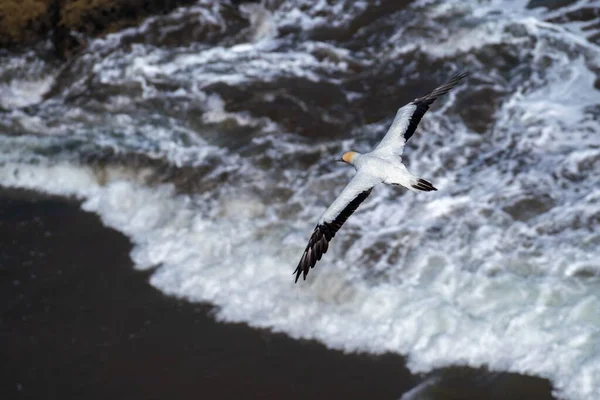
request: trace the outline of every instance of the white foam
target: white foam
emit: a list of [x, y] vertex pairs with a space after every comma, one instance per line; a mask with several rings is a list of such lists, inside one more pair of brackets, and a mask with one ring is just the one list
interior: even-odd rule
[[8, 84], [0, 84], [0, 107], [7, 108], [18, 108], [36, 104], [42, 101], [43, 97], [49, 90], [54, 82], [54, 78], [50, 76], [34, 80], [23, 80], [17, 79], [13, 80]]
[[[301, 285], [293, 285], [290, 271], [302, 249], [303, 235], [289, 230], [288, 221], [266, 219], [262, 201], [248, 193], [225, 201], [209, 212], [203, 212], [192, 196], [176, 196], [169, 186], [154, 188], [145, 187], [125, 176], [116, 176], [101, 186], [92, 170], [64, 164], [49, 167], [22, 165], [6, 165], [0, 168], [0, 178], [4, 185], [26, 187], [66, 195], [85, 197], [84, 209], [98, 213], [106, 224], [127, 234], [135, 244], [132, 257], [138, 269], [159, 266], [150, 282], [164, 292], [196, 301], [207, 301], [219, 306], [218, 319], [240, 321], [285, 332], [294, 337], [317, 338], [332, 347], [348, 351], [397, 352], [408, 354], [411, 369], [422, 372], [458, 362], [474, 366], [488, 365], [494, 369], [523, 372], [551, 378], [562, 393], [569, 393], [571, 398], [590, 398], [599, 392], [594, 382], [600, 371], [600, 364], [592, 361], [600, 356], [600, 281], [596, 279], [586, 282], [550, 275], [537, 277], [507, 273], [492, 276], [479, 272], [470, 272], [453, 262], [451, 253], [432, 257], [433, 251], [422, 252], [414, 258], [411, 266], [404, 263], [388, 267], [405, 276], [404, 283], [374, 285], [359, 279], [358, 266], [335, 245], [324, 263]], [[380, 203], [375, 212], [384, 216], [395, 211], [394, 202]], [[292, 232], [295, 239], [281, 244]], [[413, 212], [419, 213], [419, 207], [412, 203]]]
[[256, 41], [275, 37], [277, 33], [277, 26], [273, 19], [272, 12], [266, 8], [264, 3], [256, 4], [251, 3], [247, 4], [242, 4], [239, 6], [240, 10], [247, 15], [253, 30], [253, 40]]
[[306, 0], [289, 2], [282, 2], [275, 8], [274, 17], [278, 25], [284, 27], [294, 26], [307, 31], [323, 27], [340, 27], [345, 25], [363, 11], [367, 6], [365, 1], [345, 1], [330, 2], [323, 0], [314, 1]]
[[54, 69], [49, 69], [44, 61], [40, 59], [34, 51], [30, 50], [17, 54], [19, 55], [8, 52], [0, 54], [0, 109], [9, 109], [25, 107], [36, 104], [42, 101], [44, 96], [50, 89], [54, 83], [56, 72]]
[[280, 131], [278, 125], [271, 120], [265, 117], [261, 118], [252, 117], [248, 112], [229, 112], [225, 110], [225, 104], [220, 96], [212, 94], [205, 97], [205, 106], [206, 110], [202, 117], [203, 121], [209, 124], [212, 123], [218, 123], [229, 120], [235, 121], [238, 126], [253, 127], [260, 127], [263, 132], [273, 132]]
[[431, 386], [435, 386], [439, 381], [439, 377], [430, 377], [426, 379], [418, 385], [401, 396], [400, 400], [426, 400], [430, 398], [428, 395], [428, 391]]
[[[336, 238], [328, 253], [305, 281], [294, 286], [292, 274], [315, 219], [346, 182], [348, 170], [323, 173], [325, 162], [306, 171], [292, 168], [300, 155], [330, 155], [331, 148], [349, 147], [352, 139], [342, 143], [306, 143], [291, 135], [268, 133], [252, 142], [267, 149], [258, 156], [234, 155], [207, 142], [173, 120], [143, 123], [118, 112], [107, 120], [95, 115], [93, 141], [121, 152], [137, 151], [189, 167], [211, 159], [231, 174], [209, 190], [195, 194], [176, 194], [170, 185], [147, 187], [142, 173], [109, 167], [102, 171], [67, 161], [60, 161], [37, 150], [56, 146], [60, 137], [1, 138], [0, 184], [83, 198], [83, 209], [98, 213], [106, 224], [128, 235], [134, 244], [131, 256], [137, 268], [157, 267], [150, 282], [165, 293], [218, 306], [217, 319], [242, 322], [282, 332], [296, 338], [312, 338], [344, 351], [392, 352], [406, 354], [412, 371], [427, 372], [435, 368], [457, 364], [531, 374], [551, 379], [558, 396], [576, 400], [600, 397], [600, 236], [596, 231], [600, 201], [599, 130], [588, 109], [600, 104], [600, 95], [594, 86], [599, 50], [564, 27], [543, 22], [535, 10], [523, 11], [524, 2], [486, 2], [475, 10], [464, 2], [419, 2], [415, 7], [430, 7], [428, 23], [449, 33], [419, 41], [398, 26], [398, 50], [417, 40], [411, 48], [433, 58], [465, 57], [502, 43], [532, 65], [531, 76], [507, 78], [473, 68], [474, 82], [491, 79], [507, 93], [497, 107], [494, 124], [482, 135], [475, 135], [457, 118], [444, 117], [454, 99], [478, 87], [461, 86], [425, 118], [406, 156], [413, 172], [430, 177], [440, 191], [426, 196], [379, 186]], [[178, 49], [177, 54], [135, 45], [129, 55], [115, 54], [96, 64], [96, 76], [113, 85], [142, 82], [144, 98], [178, 96], [202, 105], [204, 123], [218, 123], [233, 117], [240, 126], [270, 126], [246, 114], [228, 112], [221, 97], [204, 93], [202, 84], [216, 83], [241, 84], [253, 79], [266, 81], [290, 75], [312, 80], [325, 79], [322, 71], [344, 72], [351, 52], [328, 43], [305, 42], [290, 50], [272, 32], [254, 42], [207, 48]], [[317, 29], [329, 20], [308, 17], [340, 14], [339, 25], [361, 12], [350, 4], [319, 1], [312, 7], [293, 7], [292, 2], [270, 11], [269, 23]], [[459, 24], [445, 23], [447, 17], [472, 15], [473, 36]], [[173, 93], [162, 92], [155, 83], [167, 77], [184, 83]], [[262, 156], [287, 169], [257, 167], [252, 162]], [[28, 129], [41, 132], [46, 121], [37, 115], [38, 127], [32, 119]], [[316, 51], [328, 51], [333, 57], [320, 60], [312, 55]], [[118, 140], [103, 131], [124, 133]], [[279, 188], [287, 194], [270, 196]], [[519, 207], [532, 212], [521, 216]]]

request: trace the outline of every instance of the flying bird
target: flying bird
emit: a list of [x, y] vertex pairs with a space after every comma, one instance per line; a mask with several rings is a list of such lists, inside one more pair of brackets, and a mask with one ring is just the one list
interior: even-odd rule
[[469, 73], [461, 73], [452, 77], [449, 81], [423, 96], [416, 99], [399, 109], [389, 129], [377, 147], [370, 152], [362, 154], [352, 151], [344, 153], [340, 160], [351, 165], [356, 169], [356, 173], [341, 193], [321, 216], [309, 240], [308, 244], [294, 273], [296, 283], [302, 273], [305, 280], [308, 273], [328, 250], [329, 243], [346, 221], [369, 195], [373, 187], [380, 183], [402, 186], [416, 192], [437, 190], [431, 183], [410, 173], [402, 162], [401, 156], [406, 142], [412, 137], [421, 119], [431, 105], [438, 97], [447, 93], [459, 83]]

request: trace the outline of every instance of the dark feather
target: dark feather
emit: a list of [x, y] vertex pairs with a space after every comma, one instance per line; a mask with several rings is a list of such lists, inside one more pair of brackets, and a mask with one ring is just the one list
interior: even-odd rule
[[414, 100], [411, 104], [416, 105], [416, 109], [410, 118], [410, 122], [404, 135], [405, 140], [408, 141], [414, 133], [422, 117], [428, 110], [430, 105], [440, 96], [446, 94], [460, 82], [460, 80], [467, 76], [468, 72], [454, 75], [447, 83], [438, 87], [429, 93]]
[[295, 282], [297, 282], [302, 273], [305, 280], [310, 269], [314, 267], [317, 261], [321, 259], [322, 255], [326, 253], [328, 249], [329, 243], [333, 238], [337, 232], [347, 220], [356, 210], [359, 206], [369, 195], [372, 188], [361, 193], [348, 204], [338, 215], [333, 221], [321, 223], [316, 226], [309, 240], [309, 242], [294, 273], [296, 275]]
[[423, 179], [419, 178], [417, 182], [417, 184], [413, 185], [412, 186], [417, 189], [424, 191], [436, 191], [437, 189], [429, 182]]

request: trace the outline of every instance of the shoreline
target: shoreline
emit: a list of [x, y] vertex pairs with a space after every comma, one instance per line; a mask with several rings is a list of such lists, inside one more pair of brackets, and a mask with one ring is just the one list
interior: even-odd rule
[[192, 303], [165, 295], [147, 283], [152, 271], [135, 271], [129, 256], [132, 245], [127, 237], [103, 225], [98, 216], [81, 210], [79, 201], [18, 189], [0, 188], [0, 269], [0, 356], [3, 360], [0, 390], [4, 398], [126, 398], [130, 399], [171, 398], [181, 399], [204, 397], [215, 399], [242, 398], [399, 398], [420, 385], [427, 386], [410, 394], [410, 399], [490, 399], [521, 398], [552, 399], [550, 382], [541, 378], [457, 366], [414, 376], [406, 367], [405, 358], [399, 355], [344, 354], [312, 340], [294, 340], [283, 334], [254, 329], [242, 324], [216, 322], [212, 316], [212, 306]]

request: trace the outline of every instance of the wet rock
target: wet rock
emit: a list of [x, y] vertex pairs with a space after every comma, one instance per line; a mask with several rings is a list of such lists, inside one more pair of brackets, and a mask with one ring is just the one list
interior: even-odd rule
[[544, 7], [550, 10], [553, 10], [570, 5], [576, 2], [576, 0], [530, 0], [526, 7], [529, 9], [540, 7]]
[[468, 94], [468, 96], [460, 97], [455, 106], [458, 112], [464, 120], [466, 126], [475, 132], [481, 134], [487, 133], [495, 120], [495, 113], [500, 105], [503, 98], [506, 94], [495, 90], [491, 85], [488, 87], [482, 87]]
[[21, 43], [28, 42], [42, 37], [42, 32], [46, 32], [50, 30], [54, 24], [56, 19], [56, 8], [52, 6], [58, 1], [50, 0], [0, 0], [0, 46], [6, 46]]
[[514, 220], [523, 221], [527, 221], [550, 210], [554, 205], [554, 201], [550, 196], [546, 195], [537, 196], [529, 195], [515, 200], [515, 201], [508, 205], [503, 207], [503, 211], [509, 214]]
[[[354, 116], [346, 112], [348, 105], [347, 99], [338, 86], [329, 82], [316, 82], [309, 79], [293, 77], [280, 77], [274, 82], [252, 82], [246, 86], [218, 83], [207, 86], [205, 90], [209, 93], [214, 93], [224, 100], [225, 109], [229, 112], [249, 111], [254, 117], [266, 117], [276, 122], [288, 132], [296, 132], [306, 137], [315, 139], [320, 138], [344, 137], [351, 128], [355, 121]], [[249, 98], [248, 93], [253, 94]]]
[[99, 36], [138, 24], [147, 16], [166, 13], [177, 7], [196, 3], [193, 0], [33, 0], [0, 0], [0, 47], [12, 47], [30, 44], [40, 40], [51, 38], [58, 55], [62, 57], [68, 57], [84, 44], [83, 37], [88, 36]]

